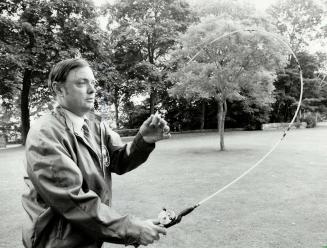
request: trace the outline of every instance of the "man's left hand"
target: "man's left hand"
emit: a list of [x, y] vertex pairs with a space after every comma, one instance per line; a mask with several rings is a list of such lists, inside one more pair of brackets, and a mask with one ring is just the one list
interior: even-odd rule
[[171, 134], [169, 133], [170, 129], [165, 120], [156, 112], [155, 114], [150, 116], [142, 125], [140, 128], [140, 132], [143, 137], [144, 140], [148, 143], [153, 143], [160, 140], [165, 139], [171, 138]]

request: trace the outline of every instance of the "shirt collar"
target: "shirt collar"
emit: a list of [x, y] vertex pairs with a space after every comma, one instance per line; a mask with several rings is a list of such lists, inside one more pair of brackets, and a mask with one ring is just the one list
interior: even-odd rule
[[65, 113], [67, 118], [68, 118], [72, 125], [73, 130], [71, 131], [76, 132], [79, 134], [82, 134], [82, 128], [85, 120], [87, 120], [87, 117], [85, 116], [81, 117], [77, 115], [66, 109], [62, 108], [64, 112]]

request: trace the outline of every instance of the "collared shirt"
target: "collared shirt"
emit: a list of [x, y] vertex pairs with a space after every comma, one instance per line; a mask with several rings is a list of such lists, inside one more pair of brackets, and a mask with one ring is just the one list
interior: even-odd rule
[[[84, 134], [82, 128], [85, 121], [86, 120], [88, 120], [89, 119], [85, 116], [81, 117], [64, 108], [62, 108], [66, 116], [69, 120], [71, 125], [69, 125], [69, 129], [70, 128], [72, 132], [76, 133], [81, 136], [84, 137]], [[128, 156], [130, 154], [131, 144], [133, 143], [129, 142], [127, 143], [126, 152]], [[120, 142], [116, 145], [122, 146], [123, 144], [123, 142], [122, 144], [119, 136], [119, 138]], [[114, 133], [111, 135], [119, 135], [115, 133]]]
[[82, 129], [85, 119], [87, 119], [86, 116], [80, 117], [70, 111], [66, 109], [62, 108], [68, 118], [71, 123], [71, 127], [73, 132], [75, 132], [80, 135], [83, 136], [83, 131]]
[[[94, 141], [90, 137], [88, 138], [85, 137], [85, 133], [83, 130], [83, 126], [88, 120], [88, 119], [85, 115], [82, 117], [81, 117], [66, 109], [62, 108], [71, 125], [69, 125], [69, 128], [75, 133], [76, 133], [82, 137], [92, 148], [98, 155], [100, 158], [101, 156], [101, 152], [97, 146], [96, 146]], [[128, 153], [129, 155], [129, 151], [127, 151]]]

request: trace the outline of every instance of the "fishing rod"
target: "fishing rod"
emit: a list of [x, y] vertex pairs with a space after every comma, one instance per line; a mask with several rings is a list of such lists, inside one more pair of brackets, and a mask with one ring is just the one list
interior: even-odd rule
[[[254, 32], [263, 33], [274, 38], [281, 43], [290, 51], [294, 58], [297, 65], [300, 77], [300, 94], [296, 110], [292, 119], [288, 126], [284, 131], [281, 138], [273, 145], [271, 149], [258, 160], [255, 164], [245, 171], [239, 176], [215, 192], [190, 207], [185, 208], [177, 214], [173, 211], [165, 208], [160, 212], [158, 216], [158, 220], [163, 227], [168, 228], [173, 226], [181, 222], [183, 217], [189, 214], [195, 209], [227, 189], [239, 181], [247, 175], [264, 161], [278, 146], [284, 139], [291, 128], [298, 114], [302, 102], [303, 92], [303, 75], [301, 67], [299, 61], [297, 57], [290, 46], [276, 34], [271, 33], [264, 30], [246, 29], [242, 29], [240, 30], [236, 30], [218, 37], [206, 44], [209, 45], [225, 37], [238, 33], [246, 31], [249, 32]], [[199, 51], [189, 60], [187, 64], [191, 62], [202, 52], [203, 48], [203, 43]]]

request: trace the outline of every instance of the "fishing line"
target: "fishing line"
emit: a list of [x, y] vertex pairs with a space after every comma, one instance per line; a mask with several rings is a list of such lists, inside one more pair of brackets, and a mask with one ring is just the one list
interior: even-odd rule
[[287, 48], [294, 58], [296, 62], [298, 69], [300, 77], [300, 94], [296, 110], [292, 119], [288, 126], [284, 131], [281, 138], [273, 145], [271, 149], [260, 158], [255, 164], [245, 171], [239, 176], [215, 192], [200, 201], [194, 205], [183, 210], [177, 215], [171, 210], [163, 209], [163, 211], [159, 214], [158, 218], [160, 222], [163, 226], [168, 227], [172, 226], [180, 222], [184, 216], [190, 213], [196, 208], [203, 204], [227, 189], [239, 181], [247, 175], [264, 161], [279, 145], [285, 138], [287, 134], [290, 130], [298, 114], [302, 102], [303, 92], [303, 79], [302, 70], [298, 59], [290, 46], [277, 35], [264, 30], [246, 29], [242, 29], [234, 31], [222, 35], [207, 43], [202, 44], [199, 51], [188, 61], [186, 65], [192, 62], [204, 49], [204, 45], [208, 46], [209, 45], [219, 40], [237, 33], [244, 32], [251, 32], [263, 33], [269, 36], [274, 38], [281, 43]]

